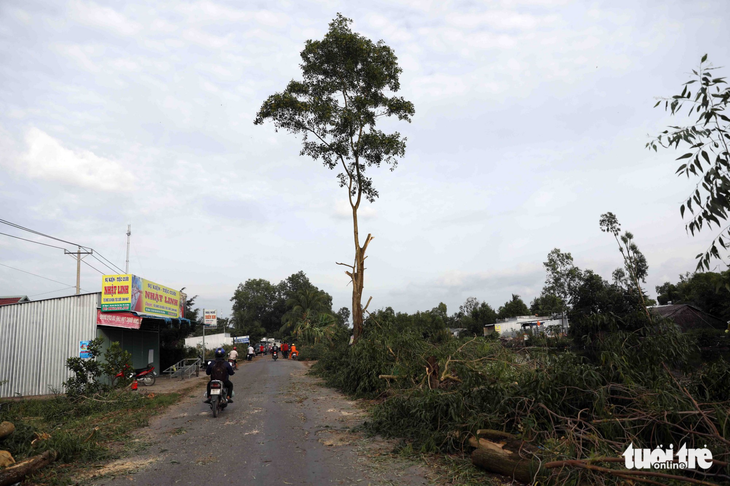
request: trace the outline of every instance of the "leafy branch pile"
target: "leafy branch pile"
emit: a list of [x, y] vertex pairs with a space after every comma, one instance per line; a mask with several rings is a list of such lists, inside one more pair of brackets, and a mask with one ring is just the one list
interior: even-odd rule
[[[685, 362], [693, 350], [690, 342], [670, 324], [661, 321], [634, 331], [619, 331], [599, 340], [594, 360], [574, 351], [556, 351], [548, 346], [529, 346], [508, 350], [498, 341], [481, 339], [457, 340], [444, 335], [426, 313], [410, 316], [383, 310], [370, 317], [363, 340], [355, 346], [331, 352], [316, 365], [330, 385], [360, 397], [382, 398], [374, 409], [369, 429], [381, 435], [408, 439], [413, 447], [425, 452], [449, 452], [466, 450], [469, 438], [486, 429], [508, 432], [534, 447], [527, 458], [534, 461], [534, 472], [559, 484], [607, 481], [606, 471], [568, 466], [547, 470], [539, 465], [557, 461], [586, 460], [598, 456], [619, 458], [628, 445], [652, 449], [661, 444], [682, 444], [697, 448], [707, 445], [716, 461], [707, 476], [727, 480], [730, 443], [730, 367], [723, 359], [693, 372], [682, 374], [675, 364]], [[606, 468], [623, 466], [610, 461]]]

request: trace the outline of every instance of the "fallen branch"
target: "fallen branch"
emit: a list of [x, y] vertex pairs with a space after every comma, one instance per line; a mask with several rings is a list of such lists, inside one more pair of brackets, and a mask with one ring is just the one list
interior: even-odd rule
[[57, 456], [56, 451], [48, 451], [20, 462], [12, 466], [0, 470], [0, 486], [8, 486], [19, 482], [29, 474], [49, 464], [55, 460]]

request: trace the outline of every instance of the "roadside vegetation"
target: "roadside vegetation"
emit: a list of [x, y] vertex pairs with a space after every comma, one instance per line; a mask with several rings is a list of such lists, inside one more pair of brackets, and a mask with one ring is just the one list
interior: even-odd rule
[[[567, 314], [570, 325], [566, 336], [554, 329], [509, 341], [490, 336], [453, 337], [447, 329], [460, 321], [479, 319], [479, 306], [467, 301], [458, 314], [448, 317], [443, 306], [409, 315], [387, 308], [368, 315], [361, 341], [352, 346], [334, 342], [313, 368], [328, 384], [352, 396], [377, 400], [366, 429], [376, 434], [405, 440], [409, 449], [417, 453], [470, 453], [478, 466], [528, 482], [559, 484], [622, 484], [626, 482], [718, 484], [730, 481], [730, 354], [725, 333], [721, 330], [686, 333], [669, 320], [652, 313], [642, 287], [649, 268], [630, 232], [621, 233], [617, 218], [608, 212], [601, 217], [601, 228], [616, 238], [623, 262], [610, 283], [592, 271], [576, 268], [570, 255], [556, 249], [548, 255], [546, 285], [540, 299], [554, 303], [554, 312]], [[668, 445], [710, 449], [715, 462], [709, 470], [626, 470], [622, 455], [628, 446], [649, 450]], [[706, 293], [727, 291], [723, 288], [706, 288]], [[464, 306], [472, 307], [471, 316], [463, 315]]]
[[[117, 371], [129, 362], [129, 355], [120, 349], [118, 343], [113, 343], [101, 359], [100, 351], [102, 340], [98, 339], [89, 344], [90, 359], [69, 358], [66, 365], [74, 373], [65, 384], [66, 394], [59, 393], [47, 398], [14, 398], [0, 401], [0, 423], [12, 424], [12, 432], [0, 439], [0, 449], [9, 452], [17, 465], [31, 464], [34, 458], [52, 457], [49, 466], [29, 470], [35, 484], [78, 484], [80, 474], [98, 462], [120, 457], [130, 446], [131, 432], [148, 424], [149, 418], [177, 401], [179, 394], [147, 395], [131, 391], [129, 379], [114, 379]], [[0, 481], [8, 479], [9, 469], [0, 468]]]

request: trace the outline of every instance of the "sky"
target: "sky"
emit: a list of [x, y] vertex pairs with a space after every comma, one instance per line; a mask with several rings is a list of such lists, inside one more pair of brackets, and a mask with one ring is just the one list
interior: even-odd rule
[[[730, 74], [730, 1], [577, 1], [563, 0], [427, 1], [170, 1], [3, 0], [0, 4], [0, 219], [94, 250], [81, 267], [82, 292], [101, 291], [102, 274], [120, 273], [126, 267], [127, 225], [131, 224], [129, 272], [196, 297], [195, 306], [229, 316], [234, 289], [246, 280], [262, 278], [277, 283], [299, 270], [333, 296], [334, 309], [351, 306], [351, 285], [339, 262], [351, 263], [354, 257], [352, 223], [345, 192], [330, 169], [300, 154], [302, 139], [267, 124], [255, 126], [252, 121], [264, 100], [301, 76], [299, 55], [307, 39], [321, 39], [338, 12], [353, 20], [352, 30], [392, 47], [402, 68], [400, 96], [413, 102], [416, 112], [411, 124], [388, 119], [380, 127], [407, 136], [407, 149], [396, 170], [378, 169], [371, 173], [381, 197], [360, 209], [360, 233], [375, 237], [369, 246], [363, 303], [371, 296], [370, 310], [388, 307], [409, 313], [446, 304], [451, 315], [470, 296], [498, 308], [517, 293], [528, 305], [544, 287], [546, 255], [554, 248], [571, 253], [578, 268], [594, 270], [608, 280], [622, 262], [615, 240], [599, 229], [600, 214], [613, 212], [647, 258], [650, 270], [645, 287], [651, 297], [656, 286], [695, 269], [695, 255], [705, 250], [714, 234], [688, 235], [678, 209], [696, 183], [676, 174], [678, 151], [647, 151], [645, 144], [669, 125], [689, 123], [687, 116], [671, 119], [655, 101], [679, 93], [704, 54], [726, 76]], [[63, 252], [77, 247], [0, 223], [0, 295], [26, 295], [35, 300], [75, 294], [76, 260]], [[712, 267], [724, 271], [726, 264], [717, 260]], [[42, 246], [13, 236], [58, 247]]]

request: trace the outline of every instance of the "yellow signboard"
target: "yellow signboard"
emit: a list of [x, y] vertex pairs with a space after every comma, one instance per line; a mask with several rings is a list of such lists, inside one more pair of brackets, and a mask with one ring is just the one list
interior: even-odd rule
[[180, 292], [130, 274], [103, 276], [101, 307], [102, 312], [129, 311], [145, 314], [177, 318], [183, 315], [185, 303], [184, 297]]

